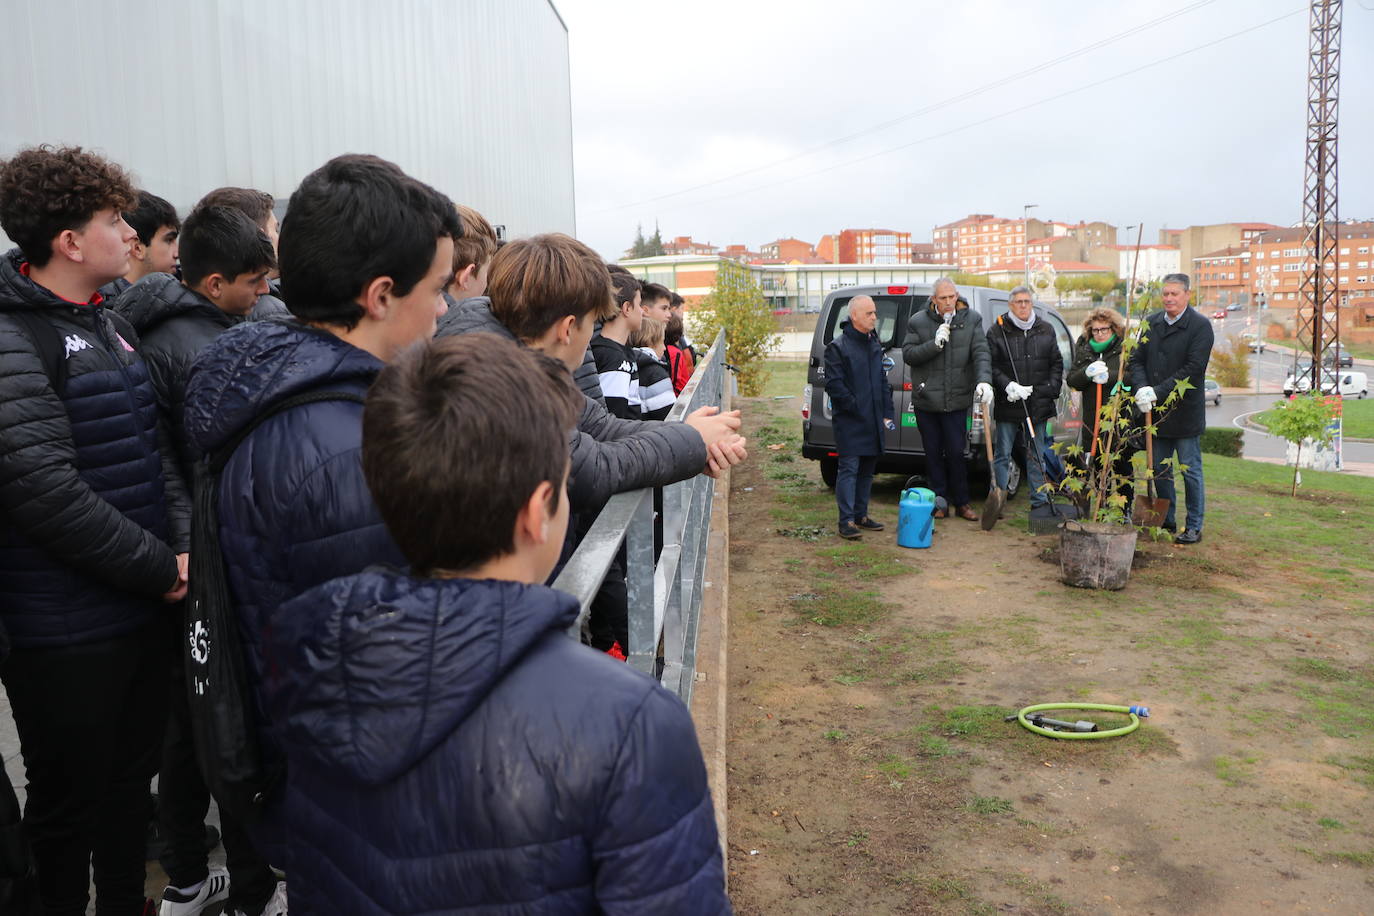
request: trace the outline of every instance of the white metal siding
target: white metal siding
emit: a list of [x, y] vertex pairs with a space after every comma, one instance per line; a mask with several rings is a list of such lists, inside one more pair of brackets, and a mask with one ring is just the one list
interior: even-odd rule
[[5, 35], [0, 60], [0, 157], [36, 143], [77, 144], [95, 149], [133, 171], [141, 186], [168, 199], [184, 213], [204, 192], [222, 185], [256, 186], [284, 199], [307, 173], [341, 152], [374, 152], [508, 228], [508, 238], [545, 231], [575, 232], [567, 30], [549, 0], [135, 0], [115, 4], [96, 0], [0, 0]]

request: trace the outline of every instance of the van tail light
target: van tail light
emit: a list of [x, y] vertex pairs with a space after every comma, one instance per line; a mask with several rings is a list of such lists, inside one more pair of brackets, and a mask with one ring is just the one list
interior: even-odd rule
[[811, 384], [807, 384], [803, 390], [801, 412], [802, 418], [805, 422], [810, 419], [811, 411], [811, 403], [813, 391]]
[[909, 288], [908, 286], [887, 286], [887, 293], [890, 295], [902, 295], [907, 293]]

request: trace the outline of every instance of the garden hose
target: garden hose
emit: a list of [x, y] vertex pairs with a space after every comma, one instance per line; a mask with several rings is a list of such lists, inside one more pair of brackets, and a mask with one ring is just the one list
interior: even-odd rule
[[[1008, 721], [1014, 718], [1029, 731], [1051, 738], [1084, 739], [1108, 738], [1126, 735], [1136, 730], [1140, 724], [1140, 718], [1149, 716], [1149, 707], [1085, 703], [1046, 703], [1028, 706], [1022, 709], [1014, 716], [1007, 716]], [[1128, 714], [1131, 722], [1118, 728], [1099, 730], [1096, 724], [1088, 721], [1068, 722], [1046, 718], [1039, 714], [1051, 710], [1090, 710]]]

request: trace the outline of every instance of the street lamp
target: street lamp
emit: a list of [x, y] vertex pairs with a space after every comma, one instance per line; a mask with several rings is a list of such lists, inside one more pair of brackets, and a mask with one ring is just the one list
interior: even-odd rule
[[1028, 248], [1029, 238], [1028, 215], [1029, 209], [1038, 208], [1038, 204], [1028, 204], [1023, 206], [1023, 259], [1024, 285], [1029, 286], [1029, 269]]

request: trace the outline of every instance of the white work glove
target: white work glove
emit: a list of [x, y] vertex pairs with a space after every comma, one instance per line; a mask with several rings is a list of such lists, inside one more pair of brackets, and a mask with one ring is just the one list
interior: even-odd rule
[[994, 391], [991, 385], [985, 382], [976, 384], [974, 395], [976, 399], [986, 406], [992, 404], [994, 400]]
[[1022, 400], [1029, 397], [1032, 392], [1031, 388], [1020, 385], [1014, 382], [1009, 382], [1005, 389], [1008, 400], [1014, 402]]
[[1085, 373], [1090, 380], [1095, 384], [1105, 384], [1109, 377], [1109, 370], [1104, 361], [1099, 359], [1091, 363], [1085, 367]]
[[1157, 397], [1153, 388], [1149, 386], [1144, 386], [1137, 391], [1135, 399], [1138, 408], [1143, 412], [1149, 412], [1157, 402]]
[[937, 329], [934, 336], [934, 341], [937, 347], [942, 348], [946, 345], [951, 335], [951, 329], [949, 324], [941, 324]]

